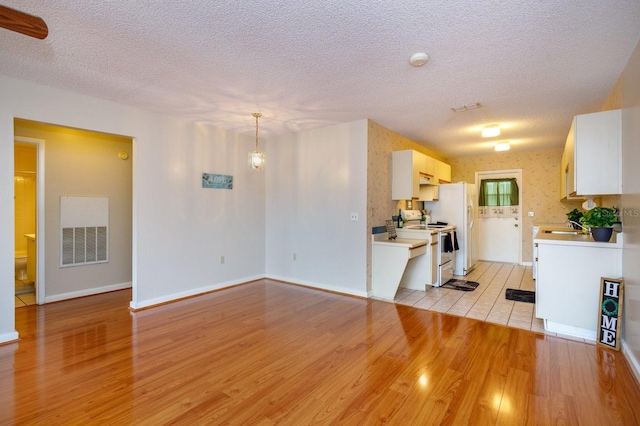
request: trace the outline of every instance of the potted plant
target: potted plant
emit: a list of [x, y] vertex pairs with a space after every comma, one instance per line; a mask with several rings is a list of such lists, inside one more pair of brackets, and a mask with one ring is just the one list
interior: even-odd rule
[[567, 217], [571, 225], [574, 229], [581, 229], [580, 220], [583, 216], [583, 212], [582, 212], [576, 208], [573, 209], [573, 210], [567, 213], [566, 214]]
[[584, 212], [580, 222], [581, 224], [590, 229], [592, 237], [597, 241], [608, 242], [612, 234], [613, 225], [619, 221], [619, 211], [617, 207], [595, 207]]

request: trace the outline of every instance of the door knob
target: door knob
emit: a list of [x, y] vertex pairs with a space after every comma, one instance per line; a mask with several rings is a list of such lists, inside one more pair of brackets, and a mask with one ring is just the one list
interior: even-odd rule
[[520, 226], [516, 223], [515, 225], [514, 223], [514, 227], [518, 228], [516, 227]]

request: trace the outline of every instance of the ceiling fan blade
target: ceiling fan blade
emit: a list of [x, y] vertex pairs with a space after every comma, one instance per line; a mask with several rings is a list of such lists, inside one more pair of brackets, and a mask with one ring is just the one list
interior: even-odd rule
[[0, 27], [1, 27], [39, 39], [45, 39], [48, 34], [48, 27], [42, 18], [35, 16], [0, 5]]

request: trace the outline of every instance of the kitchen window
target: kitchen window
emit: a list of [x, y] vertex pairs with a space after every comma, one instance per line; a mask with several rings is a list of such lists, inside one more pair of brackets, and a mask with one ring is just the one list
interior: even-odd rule
[[487, 179], [481, 180], [479, 191], [479, 206], [495, 207], [504, 206], [519, 206], [519, 189], [515, 178], [501, 178], [499, 179]]

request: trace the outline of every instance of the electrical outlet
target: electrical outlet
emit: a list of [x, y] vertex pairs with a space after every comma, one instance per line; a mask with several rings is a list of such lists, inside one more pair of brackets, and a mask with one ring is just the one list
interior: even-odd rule
[[220, 264], [224, 264], [225, 262], [225, 256], [220, 256]]
[[358, 213], [356, 212], [352, 212], [351, 215], [351, 220], [354, 221], [358, 221]]
[[297, 259], [297, 253], [293, 253], [293, 257], [292, 255], [294, 261], [298, 260]]

